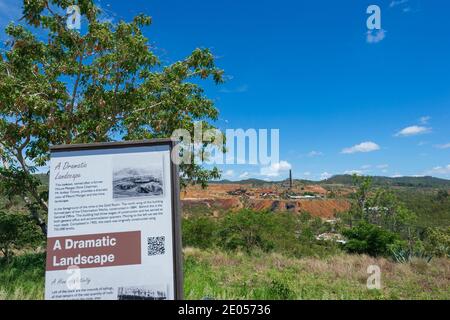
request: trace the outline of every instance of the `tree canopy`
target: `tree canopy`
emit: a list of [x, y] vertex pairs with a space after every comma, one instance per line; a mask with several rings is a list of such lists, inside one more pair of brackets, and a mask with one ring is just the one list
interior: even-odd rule
[[[49, 147], [53, 145], [170, 137], [175, 129], [185, 129], [193, 133], [195, 124], [199, 121], [205, 130], [214, 129], [214, 122], [218, 117], [218, 110], [212, 100], [208, 98], [200, 84], [201, 80], [211, 79], [216, 84], [223, 82], [223, 71], [216, 66], [213, 54], [207, 49], [196, 49], [184, 59], [168, 65], [163, 65], [143, 32], [143, 28], [151, 25], [151, 18], [140, 14], [130, 22], [121, 21], [114, 23], [100, 19], [100, 10], [92, 0], [24, 0], [23, 5], [23, 24], [9, 24], [5, 31], [9, 39], [0, 55], [0, 157], [3, 163], [0, 173], [4, 178], [0, 184], [0, 191], [20, 189], [20, 193], [31, 207], [35, 208], [33, 216], [38, 223], [42, 223], [42, 218], [35, 212], [47, 212], [46, 195], [39, 188], [39, 182], [32, 174], [37, 166], [44, 166], [49, 159]], [[220, 173], [216, 168], [208, 170], [195, 163], [181, 164], [182, 184], [193, 183], [205, 184], [208, 180], [219, 177]], [[69, 30], [66, 24], [67, 17], [66, 10], [70, 5], [79, 5], [83, 21], [81, 30]]]

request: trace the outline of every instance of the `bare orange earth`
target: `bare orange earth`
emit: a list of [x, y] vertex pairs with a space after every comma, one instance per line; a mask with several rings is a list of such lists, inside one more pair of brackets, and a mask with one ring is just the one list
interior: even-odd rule
[[[320, 186], [316, 185], [312, 185], [304, 186], [300, 189], [294, 190], [298, 193], [312, 192], [322, 198], [312, 199], [281, 199], [280, 194], [287, 189], [277, 185], [269, 187], [256, 187], [251, 185], [231, 184], [210, 184], [207, 189], [203, 189], [197, 186], [189, 187], [181, 193], [183, 207], [188, 211], [188, 208], [194, 205], [198, 205], [205, 206], [206, 210], [210, 210], [214, 214], [216, 209], [235, 211], [244, 208], [248, 208], [256, 210], [265, 210], [277, 212], [285, 211], [296, 212], [296, 213], [307, 212], [314, 216], [320, 217], [326, 219], [331, 219], [335, 217], [336, 213], [344, 212], [350, 210], [350, 204], [348, 200], [344, 199], [331, 199], [327, 198], [327, 190]], [[235, 192], [242, 189], [243, 194], [229, 194], [229, 192]]]

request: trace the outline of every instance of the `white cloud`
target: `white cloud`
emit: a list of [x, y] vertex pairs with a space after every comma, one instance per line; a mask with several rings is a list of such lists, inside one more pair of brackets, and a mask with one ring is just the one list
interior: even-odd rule
[[344, 174], [349, 175], [353, 175], [355, 174], [360, 176], [364, 174], [364, 171], [362, 170], [348, 170], [344, 172]]
[[420, 123], [424, 125], [430, 123], [428, 122], [432, 119], [431, 118], [430, 116], [424, 116], [420, 118], [419, 121]]
[[437, 175], [435, 174], [444, 175], [450, 175], [450, 164], [446, 166], [439, 166], [435, 167], [427, 172], [427, 175]]
[[387, 164], [380, 164], [382, 165], [377, 165], [377, 168], [380, 169], [386, 169], [390, 166]]
[[226, 177], [233, 177], [234, 175], [234, 171], [232, 170], [227, 170], [223, 175]]
[[361, 166], [361, 169], [365, 169], [364, 170], [368, 169], [372, 167], [371, 165], [365, 165]]
[[277, 163], [274, 163], [267, 167], [263, 167], [260, 169], [260, 173], [262, 176], [269, 177], [276, 177], [280, 176], [280, 174], [289, 170], [292, 168], [291, 164], [286, 161], [281, 161]]
[[405, 128], [398, 132], [395, 136], [400, 137], [406, 137], [430, 133], [432, 129], [427, 127], [414, 125], [415, 126], [410, 126]]
[[439, 149], [449, 149], [450, 147], [450, 143], [446, 143], [448, 144], [436, 145], [435, 147]]
[[249, 177], [249, 172], [245, 172], [240, 175], [239, 176], [240, 179], [243, 179]]
[[370, 30], [367, 32], [366, 41], [371, 44], [374, 43], [378, 43], [382, 41], [385, 38], [386, 34], [387, 31], [382, 29], [380, 30]]
[[347, 148], [345, 148], [340, 152], [344, 154], [365, 153], [380, 150], [380, 146], [374, 142], [368, 141], [367, 142], [363, 142], [357, 145]]
[[308, 153], [308, 157], [312, 157], [321, 156], [323, 155], [323, 153], [319, 151], [314, 151], [314, 150]]
[[320, 180], [325, 180], [332, 177], [332, 174], [331, 174], [327, 172], [323, 172], [320, 176]]
[[303, 176], [307, 177], [311, 176], [311, 172], [307, 171], [308, 172], [304, 172], [303, 175]]

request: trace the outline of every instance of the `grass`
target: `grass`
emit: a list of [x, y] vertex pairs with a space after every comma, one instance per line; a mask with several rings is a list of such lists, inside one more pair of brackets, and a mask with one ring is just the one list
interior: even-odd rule
[[25, 299], [42, 299], [44, 290], [44, 276], [45, 256], [42, 252], [38, 254], [26, 254], [14, 257], [10, 263], [7, 263], [3, 257], [0, 261], [0, 300], [11, 299], [16, 299], [20, 300]]
[[[243, 253], [232, 253], [186, 248], [184, 252], [185, 299], [201, 299], [205, 298], [226, 299], [310, 299], [318, 300], [327, 299], [337, 300], [350, 299], [364, 300], [381, 299], [450, 299], [450, 259], [433, 259], [429, 265], [421, 259], [407, 264], [398, 264], [383, 258], [373, 258], [363, 255], [353, 255], [343, 254], [322, 258], [289, 258], [276, 253], [255, 253], [251, 255]], [[44, 254], [28, 254], [16, 257], [10, 264], [0, 260], [0, 299], [42, 299], [44, 290]], [[378, 265], [382, 272], [382, 289], [373, 291], [366, 288], [368, 275], [366, 271], [369, 265]]]
[[[383, 258], [373, 258], [363, 255], [352, 255], [344, 254], [322, 258], [304, 258], [300, 259], [288, 258], [276, 253], [250, 255], [219, 252], [211, 252], [188, 248], [185, 252], [185, 294], [187, 299], [200, 299], [206, 296], [222, 299], [310, 299], [318, 300], [327, 299], [337, 300], [356, 299], [450, 299], [450, 261], [446, 259], [433, 259], [429, 265], [419, 259], [408, 264], [397, 264]], [[367, 290], [366, 284], [368, 276], [366, 268], [370, 265], [378, 265], [382, 272], [382, 289], [378, 291]]]

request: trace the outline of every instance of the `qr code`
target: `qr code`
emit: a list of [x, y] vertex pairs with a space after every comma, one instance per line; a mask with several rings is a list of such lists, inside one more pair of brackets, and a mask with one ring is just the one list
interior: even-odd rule
[[148, 255], [151, 256], [157, 255], [161, 255], [165, 254], [165, 236], [162, 236], [158, 237], [148, 237]]

